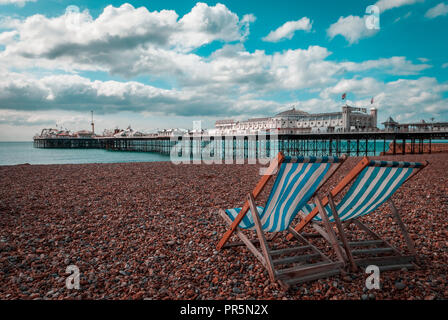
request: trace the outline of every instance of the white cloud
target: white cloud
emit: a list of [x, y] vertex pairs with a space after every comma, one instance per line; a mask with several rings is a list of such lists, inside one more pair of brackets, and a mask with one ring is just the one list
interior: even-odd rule
[[247, 35], [249, 25], [255, 18], [251, 15], [244, 16], [241, 20], [221, 3], [211, 7], [203, 3], [198, 3], [193, 9], [179, 20], [176, 12], [172, 10], [166, 10], [149, 12], [145, 7], [135, 8], [129, 4], [124, 4], [119, 7], [107, 6], [95, 20], [86, 9], [82, 12], [70, 11], [58, 17], [48, 18], [42, 15], [33, 15], [16, 24], [15, 30], [20, 34], [14, 44], [9, 44], [3, 55], [14, 55], [46, 59], [53, 59], [59, 57], [79, 56], [80, 53], [87, 55], [99, 57], [104, 52], [114, 53], [132, 50], [137, 48], [160, 47], [182, 51], [189, 51], [214, 41], [243, 41]]
[[74, 115], [67, 112], [54, 112], [36, 111], [32, 113], [27, 111], [15, 110], [10, 110], [6, 109], [1, 111], [0, 118], [0, 124], [12, 124], [18, 126], [44, 126], [48, 125], [55, 126], [55, 124], [62, 125], [62, 124], [66, 127], [78, 127], [82, 124], [88, 124], [88, 115], [80, 115], [78, 114]]
[[331, 53], [325, 48], [317, 46], [311, 46], [306, 50], [289, 50], [283, 53], [277, 53], [273, 56], [271, 72], [275, 75], [277, 83], [281, 85], [282, 87], [291, 89], [308, 88], [317, 87], [332, 81], [332, 76], [338, 72], [339, 68], [337, 64], [325, 60]]
[[358, 16], [353, 16], [351, 15], [347, 17], [340, 17], [337, 22], [333, 23], [327, 30], [328, 36], [332, 39], [338, 35], [342, 36], [351, 44], [356, 43], [362, 38], [368, 37], [373, 35], [379, 30], [373, 29], [368, 29], [365, 24], [365, 19]]
[[[149, 74], [174, 81], [177, 89], [161, 89], [134, 81], [125, 82], [109, 81], [94, 81], [75, 75], [57, 75], [38, 78], [25, 72], [21, 74], [8, 72], [4, 65], [5, 76], [0, 81], [0, 108], [28, 110], [63, 108], [73, 110], [88, 111], [93, 106], [110, 114], [125, 110], [137, 112], [153, 112], [157, 110], [164, 114], [189, 115], [203, 115], [238, 114], [258, 109], [257, 114], [263, 114], [265, 103], [262, 99], [263, 95], [280, 90], [307, 90], [318, 91], [337, 82], [337, 78], [349, 72], [360, 74], [374, 70], [385, 73], [403, 75], [417, 74], [430, 66], [422, 64], [416, 65], [402, 57], [365, 61], [361, 63], [328, 61], [327, 58], [332, 54], [325, 47], [311, 46], [306, 49], [287, 50], [270, 55], [261, 50], [257, 50], [253, 53], [247, 52], [242, 44], [225, 46], [206, 58], [190, 53], [181, 53], [164, 49], [153, 48], [145, 50], [138, 50], [136, 55], [118, 56], [115, 63], [105, 67], [115, 72], [126, 71], [137, 74]], [[239, 106], [245, 106], [240, 111]]]
[[167, 10], [149, 12], [145, 7], [135, 8], [128, 3], [116, 8], [108, 5], [95, 20], [86, 9], [84, 12], [70, 11], [60, 16], [49, 18], [42, 15], [33, 15], [22, 21], [15, 19], [3, 19], [2, 23], [8, 26], [8, 30], [0, 34], [0, 43], [6, 47], [4, 51], [0, 51], [0, 64], [21, 69], [31, 68], [58, 69], [66, 71], [87, 70], [104, 71], [129, 77], [148, 72], [157, 75], [164, 75], [168, 71], [176, 74], [185, 70], [185, 65], [197, 64], [201, 59], [190, 51], [214, 41], [244, 41], [249, 33], [249, 26], [256, 18], [249, 13], [240, 19], [223, 5], [209, 6], [203, 3], [198, 3], [184, 16], [180, 19], [175, 11]]
[[228, 41], [243, 40], [247, 36], [249, 24], [255, 20], [254, 15], [246, 15], [240, 20], [236, 14], [232, 12], [224, 5], [219, 3], [215, 6], [211, 7], [204, 3], [198, 3], [190, 12], [180, 19], [178, 23], [179, 27], [179, 31], [174, 34], [172, 38], [172, 44], [189, 49], [196, 48], [216, 40]]
[[218, 92], [208, 91], [204, 92], [186, 89], [180, 90], [173, 89], [169, 90], [158, 88], [133, 81], [125, 82], [92, 80], [76, 75], [55, 75], [38, 78], [28, 74], [6, 73], [0, 81], [0, 108], [4, 110], [28, 111], [49, 110], [60, 110], [80, 112], [85, 112], [94, 109], [97, 113], [110, 114], [126, 111], [150, 114], [185, 116], [223, 116], [228, 113], [237, 114], [250, 112], [250, 108], [241, 108], [250, 104], [254, 112], [266, 112], [265, 108], [272, 107], [275, 102], [261, 101], [255, 98], [235, 97], [231, 98]]
[[448, 14], [448, 5], [444, 3], [440, 3], [434, 7], [430, 9], [425, 13], [425, 17], [431, 19], [441, 16], [444, 16]]
[[28, 2], [35, 2], [38, 0], [0, 0], [0, 5], [5, 5], [12, 4], [17, 6], [22, 7]]
[[418, 2], [422, 2], [425, 0], [379, 0], [375, 5], [379, 7], [381, 13], [382, 12], [387, 11], [387, 10], [403, 6], [408, 5], [414, 4]]
[[[213, 53], [210, 57], [201, 57], [188, 49], [218, 40], [223, 41], [244, 41], [248, 31], [247, 26], [256, 19], [250, 14], [240, 19], [223, 5], [211, 7], [199, 2], [191, 11], [179, 20], [176, 12], [166, 10], [150, 12], [145, 8], [135, 8], [127, 3], [117, 8], [109, 6], [94, 20], [87, 11], [67, 14], [52, 18], [36, 15], [12, 24], [13, 29], [0, 34], [0, 44], [5, 45], [5, 50], [0, 52], [0, 66], [22, 70], [30, 68], [41, 68], [45, 70], [62, 70], [67, 72], [88, 71], [102, 71], [130, 78], [141, 75], [149, 75], [153, 79], [162, 79], [182, 88], [193, 88], [197, 90], [213, 90], [217, 92], [246, 93], [251, 90], [272, 91], [278, 89], [300, 89], [323, 85], [333, 81], [335, 75], [348, 71], [364, 71], [373, 68], [395, 74], [416, 74], [428, 65], [415, 65], [401, 57], [356, 63], [338, 63], [325, 60], [331, 53], [325, 48], [317, 46], [268, 54], [261, 50], [247, 52], [242, 43], [227, 45]], [[303, 17], [303, 26], [312, 24]]]
[[448, 68], [448, 62], [443, 64], [442, 63], [442, 68]]
[[[365, 20], [367, 16], [362, 17], [358, 16], [353, 16], [352, 15], [345, 17], [340, 17], [337, 22], [333, 23], [327, 30], [327, 35], [332, 39], [338, 35], [343, 36], [350, 44], [357, 43], [360, 39], [372, 36], [378, 32], [378, 29], [369, 29], [366, 27]], [[424, 1], [425, 0], [379, 0], [375, 5], [380, 9], [380, 13], [391, 9]], [[408, 13], [404, 18], [409, 17], [411, 13]], [[398, 21], [402, 18], [397, 18], [394, 22]]]
[[[358, 63], [348, 62], [343, 62], [339, 64], [348, 71], [353, 72], [357, 72], [371, 70], [375, 69], [380, 70], [385, 73], [397, 75], [417, 75], [422, 71], [431, 67], [431, 65], [427, 64], [414, 64], [405, 57], [393, 57], [389, 58], [382, 58], [375, 60], [369, 60], [362, 62]], [[427, 59], [423, 59], [423, 61], [427, 61]]]
[[322, 91], [320, 96], [324, 101], [333, 98], [339, 98], [341, 94], [345, 92], [356, 95], [356, 100], [350, 102], [356, 105], [363, 106], [369, 105], [371, 97], [375, 97], [375, 105], [381, 113], [383, 118], [391, 115], [401, 121], [406, 120], [420, 120], [415, 118], [417, 116], [424, 116], [428, 117], [435, 115], [448, 116], [448, 99], [443, 97], [443, 93], [448, 91], [448, 83], [439, 83], [436, 78], [422, 77], [414, 80], [408, 79], [399, 79], [395, 81], [386, 82], [382, 82], [372, 78], [361, 78], [341, 79], [337, 84]]
[[372, 78], [368, 77], [360, 79], [356, 78], [350, 79], [343, 79], [338, 82], [335, 86], [327, 88], [320, 93], [320, 97], [327, 99], [335, 96], [339, 96], [344, 93], [354, 93], [361, 96], [366, 96], [371, 95], [377, 92], [381, 91], [381, 86], [379, 82]]
[[292, 39], [294, 33], [298, 30], [310, 31], [312, 27], [312, 23], [308, 17], [304, 17], [296, 21], [289, 21], [285, 23], [281, 26], [275, 30], [270, 32], [267, 36], [263, 38], [263, 41], [272, 42], [277, 42], [283, 39]]

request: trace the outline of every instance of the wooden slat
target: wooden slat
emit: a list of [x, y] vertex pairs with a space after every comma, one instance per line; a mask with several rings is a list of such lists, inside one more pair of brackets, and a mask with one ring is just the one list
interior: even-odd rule
[[364, 241], [358, 241], [348, 242], [349, 246], [354, 247], [361, 246], [359, 247], [365, 246], [376, 245], [380, 244], [384, 244], [384, 241], [382, 240], [366, 240]]
[[415, 256], [411, 256], [407, 255], [409, 256], [395, 256], [371, 257], [365, 258], [355, 259], [355, 263], [359, 266], [365, 267], [369, 265], [375, 265], [382, 266], [380, 265], [401, 264], [406, 264], [410, 263], [415, 260]]
[[397, 265], [390, 265], [378, 266], [381, 272], [384, 271], [400, 270], [403, 268], [405, 268], [409, 270], [414, 269], [415, 269], [415, 265], [413, 264], [399, 264]]
[[[363, 169], [367, 167], [369, 163], [369, 158], [365, 157], [340, 181], [336, 187], [331, 190], [331, 196], [335, 197], [347, 186], [362, 172]], [[320, 212], [316, 206], [309, 215], [308, 213], [304, 220], [303, 218], [300, 222], [294, 229], [299, 232]], [[328, 197], [325, 197], [322, 201], [322, 205], [325, 207], [328, 203]], [[288, 240], [291, 240], [293, 236], [290, 233], [287, 237]]]
[[308, 246], [303, 246], [297, 247], [280, 249], [276, 250], [270, 250], [271, 256], [277, 255], [290, 253], [300, 251], [304, 251], [308, 249], [311, 249], [311, 246], [307, 245]]
[[385, 240], [380, 237], [380, 236], [370, 229], [358, 219], [352, 219], [352, 223], [362, 230], [364, 231], [372, 237], [378, 240], [382, 240], [386, 246], [392, 248], [398, 255], [402, 255], [402, 253], [400, 251]]
[[316, 233], [303, 233], [305, 232], [301, 233], [302, 236], [306, 238], [320, 238], [321, 236], [320, 234]]
[[273, 264], [275, 265], [288, 264], [297, 262], [301, 262], [310, 260], [315, 258], [320, 257], [320, 254], [316, 253], [312, 254], [304, 255], [300, 255], [289, 257], [278, 259], [273, 260]]
[[352, 250], [353, 255], [368, 254], [376, 254], [390, 252], [394, 251], [394, 249], [389, 247], [387, 248], [376, 248], [364, 249], [360, 249]]
[[282, 280], [288, 288], [294, 285], [303, 283], [319, 279], [326, 278], [340, 274], [340, 270], [336, 269], [328, 271], [319, 273], [317, 273], [305, 276], [298, 277], [284, 280]]
[[276, 271], [276, 275], [284, 279], [283, 275], [300, 270], [306, 268], [321, 266], [326, 265], [333, 264], [333, 262], [331, 261], [322, 261], [314, 263], [299, 266], [295, 266], [287, 268], [286, 268]]
[[[252, 193], [253, 198], [256, 199], [263, 190], [266, 185], [273, 175], [277, 172], [278, 168], [284, 160], [284, 156], [280, 151], [275, 160], [271, 164], [267, 170], [267, 173], [260, 179]], [[217, 246], [217, 250], [221, 250], [237, 227], [245, 216], [249, 209], [249, 202], [246, 200], [240, 212], [232, 223], [229, 229], [223, 236]]]
[[324, 272], [332, 270], [336, 270], [341, 268], [343, 264], [339, 262], [330, 262], [332, 263], [324, 262], [319, 263], [311, 264], [281, 270], [276, 272], [277, 276], [284, 281], [288, 279], [296, 278]]
[[[225, 249], [235, 247], [244, 246], [245, 244], [245, 243], [241, 241], [242, 242], [237, 242], [227, 243], [224, 245], [222, 249]], [[256, 239], [252, 240], [250, 240], [254, 245], [259, 244], [259, 241]]]

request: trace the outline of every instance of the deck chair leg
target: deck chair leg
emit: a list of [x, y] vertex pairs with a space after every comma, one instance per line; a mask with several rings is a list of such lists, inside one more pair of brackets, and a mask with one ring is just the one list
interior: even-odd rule
[[355, 272], [357, 271], [357, 266], [355, 262], [352, 254], [351, 249], [348, 243], [347, 238], [340, 220], [338, 212], [335, 205], [334, 200], [331, 194], [329, 192], [328, 196], [330, 208], [336, 224], [338, 231], [340, 237], [346, 253], [346, 255], [350, 263], [352, 271]]
[[271, 281], [275, 282], [275, 273], [272, 260], [269, 252], [269, 248], [265, 237], [263, 232], [261, 223], [256, 206], [255, 205], [254, 199], [251, 193], [249, 193], [248, 198], [251, 213], [252, 213], [255, 226], [258, 237], [260, 241], [260, 246], [262, 250], [266, 263], [266, 267]]
[[416, 252], [413, 240], [410, 237], [406, 227], [403, 222], [398, 211], [396, 207], [391, 199], [389, 199], [389, 203], [393, 216], [399, 227], [400, 228], [406, 242], [408, 249], [411, 253], [413, 255], [417, 258]]
[[321, 226], [314, 222], [313, 221], [311, 225], [327, 242], [331, 243], [331, 240], [327, 232]]
[[318, 208], [321, 218], [327, 232], [330, 243], [333, 247], [337, 256], [338, 260], [345, 264], [345, 260], [342, 253], [341, 249], [336, 238], [336, 236], [333, 229], [332, 228], [325, 210], [322, 205], [321, 200], [317, 197], [315, 197], [315, 203]]
[[[238, 229], [240, 228], [235, 228], [235, 233], [248, 248], [254, 255], [262, 264], [262, 265], [266, 267], [266, 263], [265, 258], [264, 258], [262, 253], [259, 252], [252, 242], [245, 234]], [[229, 226], [232, 224], [232, 221], [222, 209], [221, 210], [220, 208], [219, 213], [226, 222], [227, 222]]]

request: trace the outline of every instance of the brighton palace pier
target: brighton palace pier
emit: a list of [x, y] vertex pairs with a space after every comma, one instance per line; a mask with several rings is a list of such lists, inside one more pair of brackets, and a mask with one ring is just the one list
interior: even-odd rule
[[[318, 156], [346, 154], [350, 156], [389, 154], [416, 154], [438, 152], [439, 147], [445, 148], [448, 144], [439, 142], [448, 140], [448, 122], [423, 122], [401, 125], [390, 120], [383, 123], [386, 129], [380, 130], [377, 126], [377, 109], [357, 108], [345, 105], [340, 112], [318, 113], [312, 114], [293, 108], [270, 117], [251, 119], [243, 121], [229, 120], [217, 120], [213, 129], [203, 130], [198, 129], [191, 131], [165, 130], [155, 134], [124, 136], [103, 136], [95, 135], [92, 119], [92, 132], [74, 137], [61, 134], [43, 134], [34, 137], [34, 146], [38, 148], [99, 148], [107, 150], [153, 152], [190, 158], [203, 157], [205, 152], [223, 159], [245, 159], [260, 158], [265, 154], [272, 155], [281, 150], [287, 155], [311, 155]], [[433, 145], [433, 139], [439, 146]]]

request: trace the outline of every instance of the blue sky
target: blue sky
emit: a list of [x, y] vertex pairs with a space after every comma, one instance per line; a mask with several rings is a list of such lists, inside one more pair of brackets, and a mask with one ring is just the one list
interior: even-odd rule
[[[369, 107], [372, 96], [381, 122], [390, 116], [402, 122], [433, 118], [448, 121], [448, 42], [445, 37], [448, 26], [448, 1], [433, 0], [315, 1], [94, 1], [0, 0], [0, 70], [4, 75], [0, 82], [0, 140], [29, 140], [40, 128], [58, 125], [73, 130], [88, 128], [90, 110], [95, 110], [98, 130], [131, 125], [136, 129], [148, 131], [168, 127], [191, 128], [193, 120], [203, 120], [204, 127], [212, 127], [215, 120], [225, 118], [245, 119], [250, 117], [269, 116], [293, 106], [308, 112], [338, 111], [341, 106], [340, 94], [347, 92], [349, 104]], [[380, 30], [368, 29], [366, 9], [371, 4], [379, 8]]]

